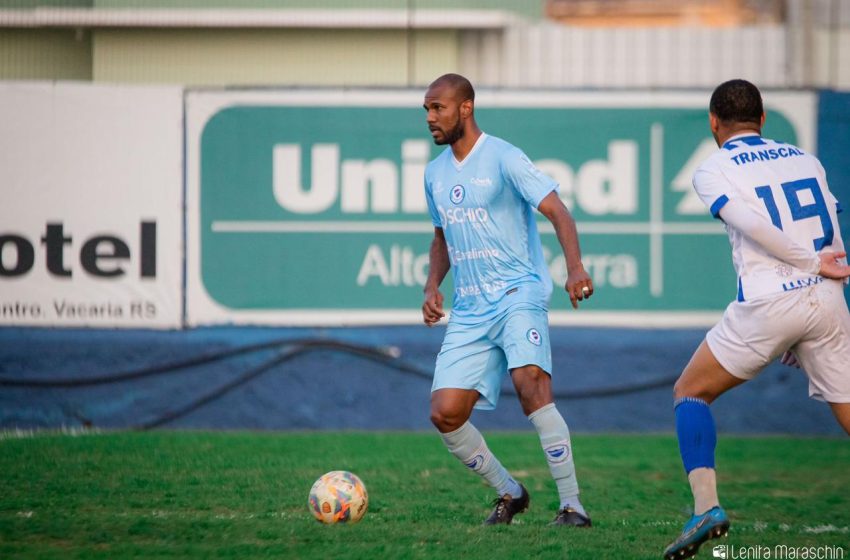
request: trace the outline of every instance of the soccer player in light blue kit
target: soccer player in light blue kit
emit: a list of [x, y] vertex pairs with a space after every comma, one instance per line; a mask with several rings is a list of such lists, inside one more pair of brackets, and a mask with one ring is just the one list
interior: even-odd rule
[[829, 189], [823, 167], [815, 157], [794, 146], [760, 136], [765, 117], [760, 91], [752, 84], [741, 79], [724, 82], [714, 90], [709, 105], [709, 124], [719, 149], [696, 170], [693, 187], [714, 216], [726, 223], [738, 278], [737, 296], [697, 349], [674, 387], [676, 427], [681, 455], [694, 498], [694, 513], [678, 538], [665, 549], [664, 558], [670, 560], [693, 557], [703, 542], [726, 534], [731, 524], [718, 499], [715, 470], [716, 429], [709, 405], [724, 392], [756, 376], [768, 363], [781, 356], [784, 363], [800, 362], [809, 379], [809, 396], [828, 402], [839, 424], [850, 434], [850, 319], [841, 281], [850, 275], [837, 218], [839, 205]]
[[494, 509], [484, 524], [508, 524], [529, 505], [529, 495], [492, 454], [479, 431], [468, 421], [473, 408], [494, 409], [497, 405], [502, 379], [509, 371], [523, 409], [537, 431], [560, 496], [560, 507], [553, 524], [588, 528], [592, 522], [580, 502], [568, 427], [553, 401], [550, 376], [552, 369], [548, 325], [548, 304], [553, 285], [544, 260], [534, 214], [535, 207], [552, 222], [566, 258], [568, 277], [565, 287], [573, 306], [593, 294], [593, 285], [582, 264], [575, 223], [557, 194], [557, 184], [537, 169], [521, 150], [498, 138], [483, 133], [476, 124], [474, 113], [474, 91], [467, 78], [449, 73], [432, 82], [423, 99], [429, 128], [437, 145], [451, 145], [429, 164], [425, 173], [426, 198], [435, 230], [430, 252], [430, 269], [424, 291], [423, 320], [430, 327], [444, 318], [442, 293], [438, 289], [450, 268], [453, 272], [454, 294], [451, 316], [436, 364], [431, 396], [431, 418], [451, 453], [488, 482], [497, 492]]

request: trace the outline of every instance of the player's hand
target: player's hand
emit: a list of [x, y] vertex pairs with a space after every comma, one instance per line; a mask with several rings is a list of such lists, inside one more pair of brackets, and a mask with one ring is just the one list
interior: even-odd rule
[[425, 324], [430, 327], [438, 323], [445, 315], [443, 308], [443, 296], [438, 289], [434, 288], [425, 290], [425, 299], [422, 307], [423, 319]]
[[593, 283], [583, 266], [580, 263], [574, 270], [568, 270], [568, 277], [565, 285], [565, 289], [570, 299], [571, 304], [574, 309], [578, 309], [578, 302], [588, 298], [594, 293]]
[[827, 278], [838, 279], [842, 279], [850, 277], [850, 266], [849, 266], [838, 261], [846, 256], [846, 252], [821, 252], [819, 256], [821, 264], [819, 275]]
[[801, 365], [797, 359], [796, 355], [792, 351], [788, 350], [790, 351], [786, 351], [780, 359], [780, 362], [785, 365], [792, 367], [801, 368]]

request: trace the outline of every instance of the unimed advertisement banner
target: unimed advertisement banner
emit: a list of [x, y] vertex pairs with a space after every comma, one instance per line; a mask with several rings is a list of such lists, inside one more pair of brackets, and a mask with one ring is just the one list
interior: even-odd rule
[[[197, 91], [187, 93], [187, 300], [189, 324], [225, 323], [338, 324], [418, 322], [433, 230], [424, 199], [423, 174], [426, 163], [445, 148], [433, 145], [425, 123], [422, 91], [319, 91]], [[736, 285], [726, 233], [691, 190], [691, 177], [698, 164], [717, 149], [708, 129], [707, 104], [710, 93], [560, 93], [483, 91], [478, 94], [475, 113], [482, 130], [519, 146], [544, 171], [560, 182], [560, 195], [578, 222], [584, 263], [596, 286], [595, 296], [574, 312], [561, 288], [566, 277], [564, 259], [551, 226], [539, 217], [545, 252], [556, 287], [552, 301], [552, 323], [647, 325], [705, 324], [715, 320], [735, 294]], [[766, 93], [767, 135], [813, 150], [815, 98], [811, 93]], [[453, 288], [448, 278], [442, 289], [449, 302]]]
[[178, 88], [144, 88], [65, 84], [1, 83], [0, 92], [0, 325], [175, 328], [182, 325], [182, 90]]

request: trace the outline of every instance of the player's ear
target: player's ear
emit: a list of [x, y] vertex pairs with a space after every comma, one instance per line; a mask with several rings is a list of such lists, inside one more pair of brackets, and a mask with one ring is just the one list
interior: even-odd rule
[[764, 127], [764, 125], [766, 118], [766, 114], [767, 113], [763, 112], [760, 119], [760, 129]]
[[466, 100], [461, 103], [460, 109], [461, 111], [461, 116], [465, 119], [470, 117], [473, 112], [473, 102], [470, 100]]

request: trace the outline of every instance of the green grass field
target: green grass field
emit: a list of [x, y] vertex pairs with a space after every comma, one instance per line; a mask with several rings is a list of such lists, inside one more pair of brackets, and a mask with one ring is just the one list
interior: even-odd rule
[[[556, 492], [534, 433], [485, 433], [493, 451], [531, 491], [531, 509], [508, 527], [483, 527], [480, 523], [489, 511], [490, 490], [447, 453], [435, 433], [295, 433], [119, 432], [75, 436], [46, 434], [24, 437], [0, 435], [0, 558], [288, 558], [490, 559], [495, 558], [659, 558], [663, 548], [678, 532], [692, 504], [673, 435], [574, 436], [573, 444], [584, 501], [595, 525], [589, 531], [548, 527], [557, 506]], [[842, 439], [738, 438], [721, 436], [717, 455], [721, 497], [734, 525], [726, 542], [736, 547], [839, 546], [850, 559], [850, 446]], [[338, 469], [352, 470], [363, 479], [370, 493], [369, 511], [358, 525], [323, 526], [307, 510], [307, 494], [314, 480], [324, 472]], [[700, 557], [711, 558], [711, 547], [703, 547]]]

